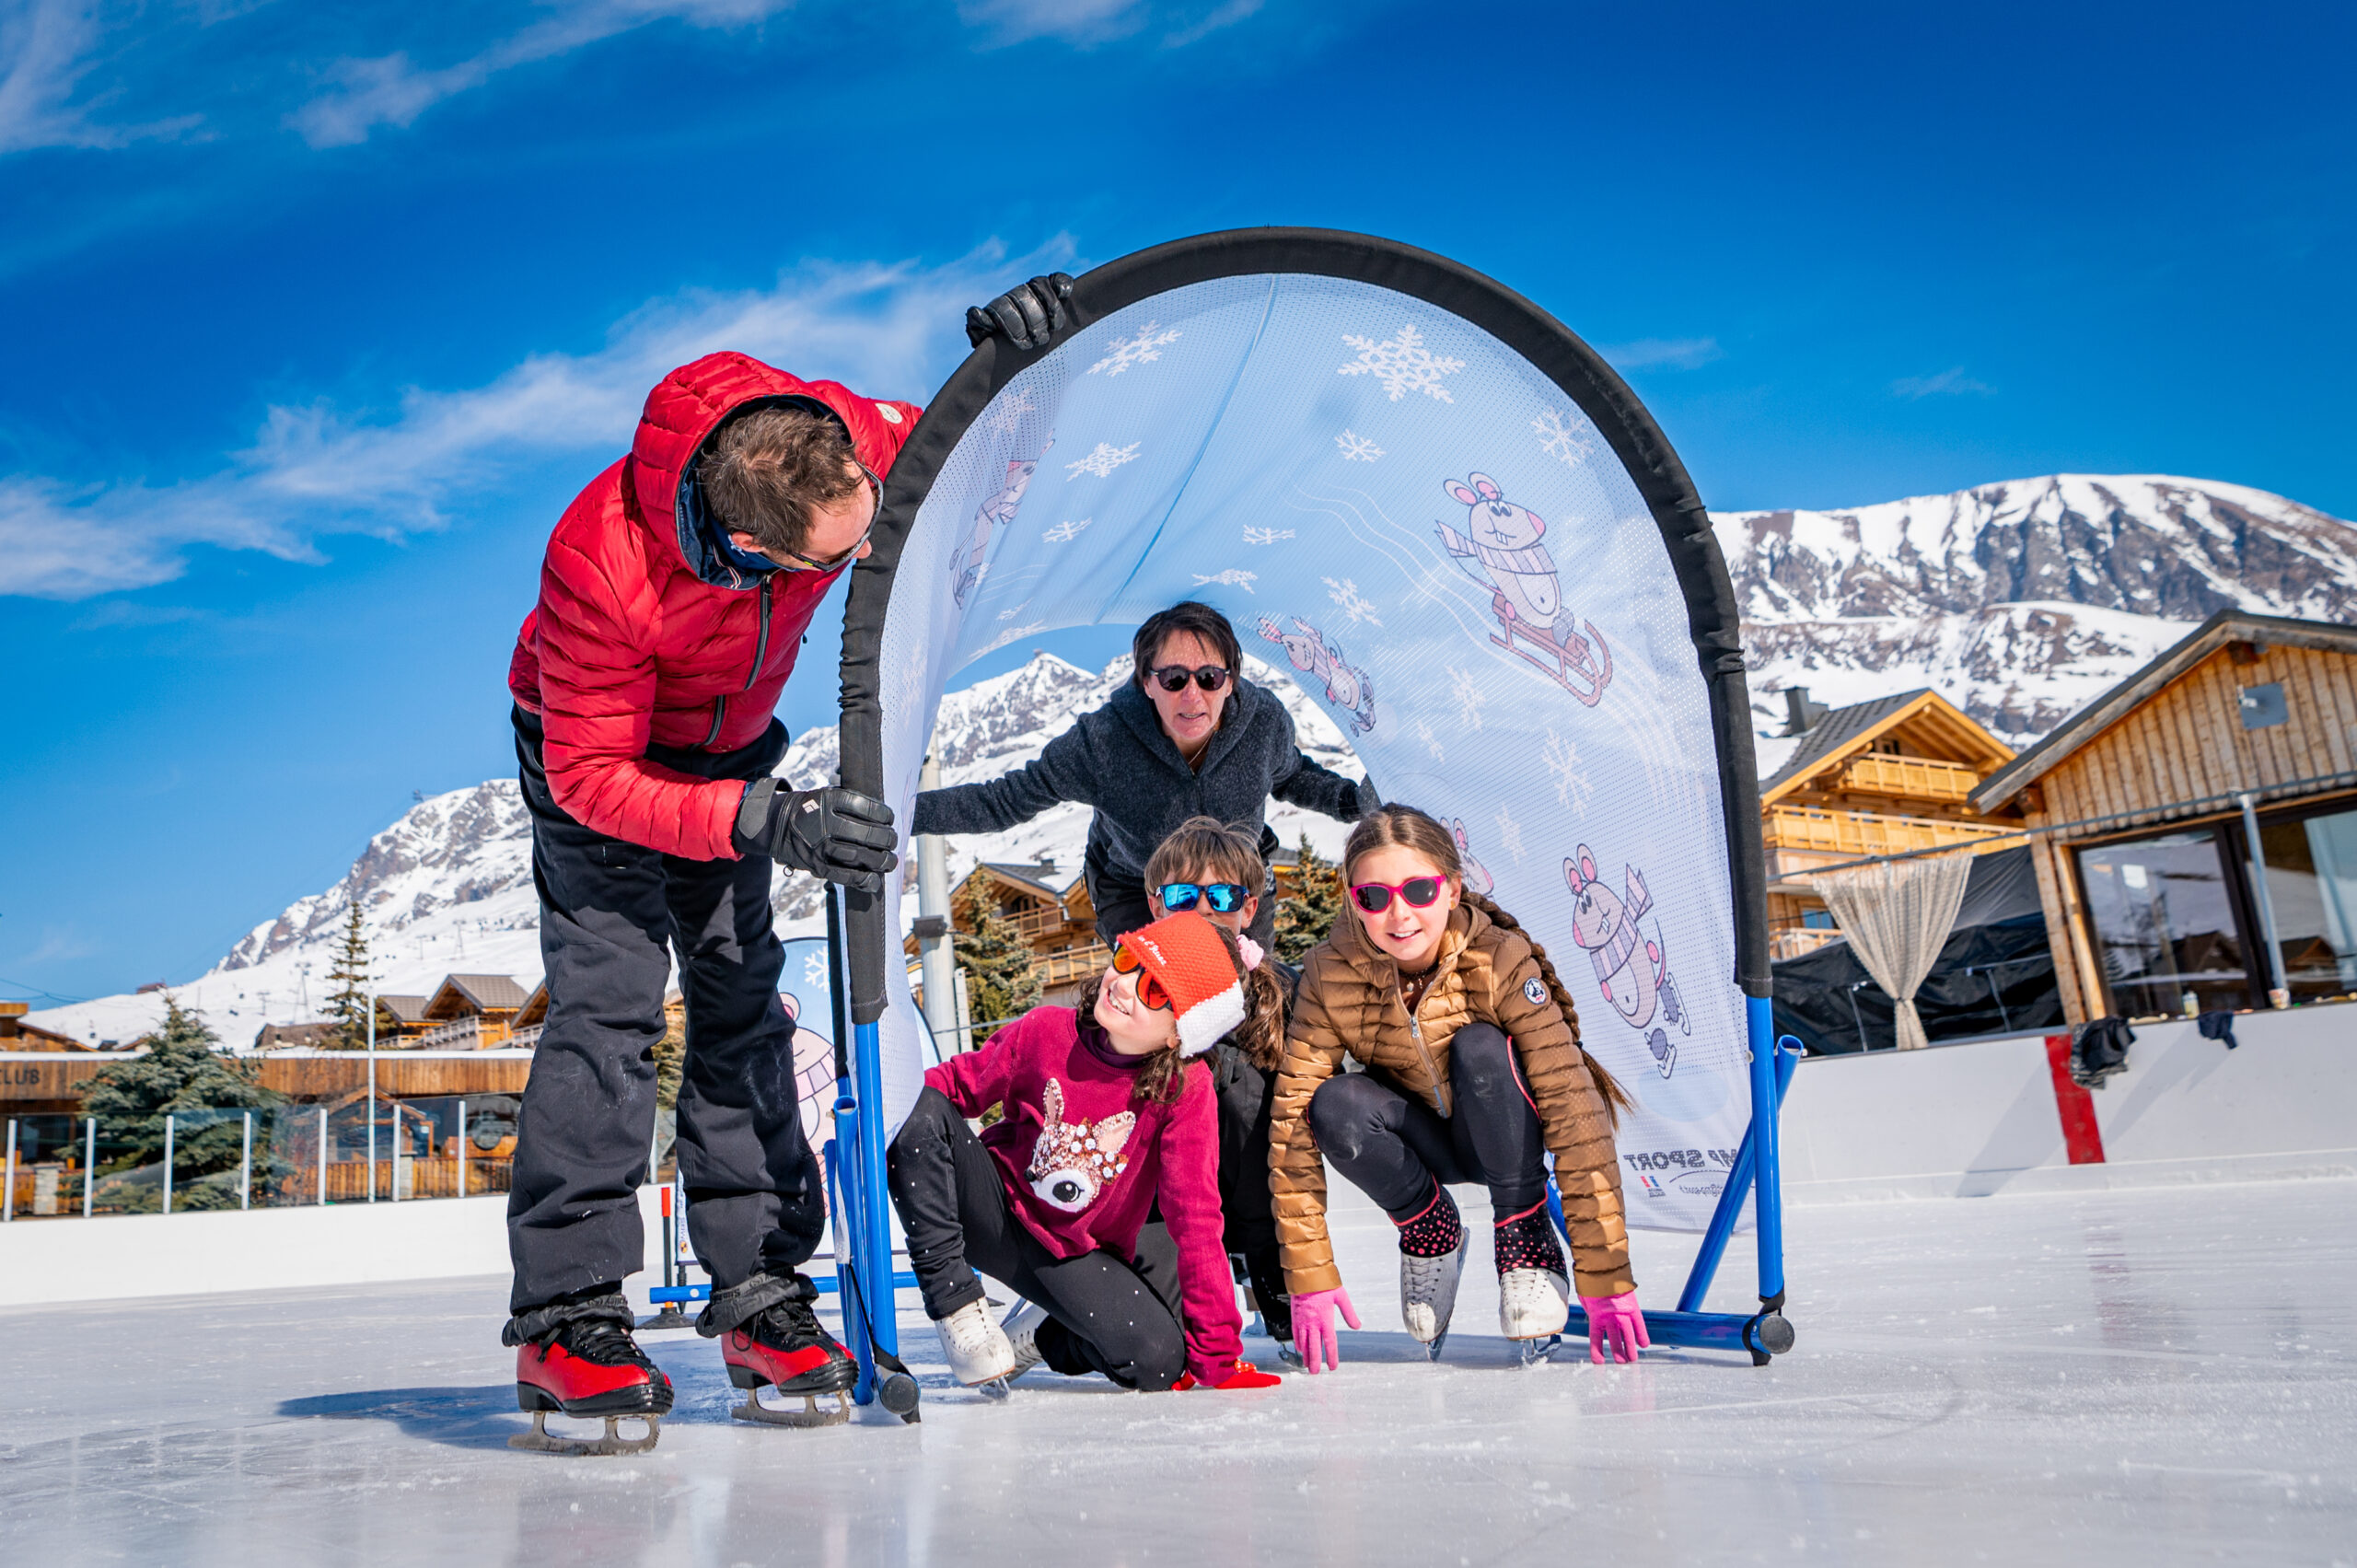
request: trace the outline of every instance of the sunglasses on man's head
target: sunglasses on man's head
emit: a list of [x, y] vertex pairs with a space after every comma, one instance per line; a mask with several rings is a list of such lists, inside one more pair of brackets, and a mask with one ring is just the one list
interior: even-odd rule
[[1177, 692], [1184, 689], [1190, 679], [1205, 691], [1217, 691], [1224, 688], [1231, 677], [1231, 672], [1221, 666], [1208, 665], [1190, 669], [1183, 666], [1172, 665], [1155, 668], [1149, 673], [1166, 692]]
[[1446, 877], [1417, 877], [1396, 885], [1372, 883], [1353, 885], [1350, 889], [1353, 899], [1362, 910], [1371, 913], [1381, 912], [1388, 908], [1395, 894], [1404, 900], [1408, 906], [1420, 909], [1431, 906], [1438, 900], [1446, 885]]
[[1217, 882], [1206, 884], [1188, 883], [1166, 883], [1156, 889], [1166, 912], [1178, 912], [1194, 909], [1200, 898], [1208, 901], [1211, 911], [1221, 913], [1235, 912], [1242, 908], [1248, 896], [1248, 889], [1242, 884]]
[[1116, 947], [1112, 958], [1112, 968], [1116, 973], [1138, 974], [1137, 993], [1140, 1002], [1151, 1009], [1169, 1009], [1171, 1001], [1170, 996], [1156, 978], [1149, 971], [1144, 970], [1141, 961], [1125, 944]]

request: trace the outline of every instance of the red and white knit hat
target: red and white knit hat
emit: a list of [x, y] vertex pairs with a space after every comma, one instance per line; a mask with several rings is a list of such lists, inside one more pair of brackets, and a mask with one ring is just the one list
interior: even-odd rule
[[1190, 912], [1169, 915], [1125, 935], [1120, 940], [1170, 996], [1183, 1057], [1199, 1055], [1244, 1021], [1246, 1011], [1241, 973], [1218, 929], [1202, 914]]

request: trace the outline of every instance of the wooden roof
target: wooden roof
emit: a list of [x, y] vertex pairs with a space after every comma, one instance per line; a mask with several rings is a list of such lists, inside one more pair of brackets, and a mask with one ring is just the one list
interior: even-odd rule
[[513, 978], [505, 974], [447, 974], [426, 1005], [425, 1017], [444, 1020], [493, 1011], [515, 1012], [528, 1000], [525, 993]]
[[375, 999], [377, 1008], [399, 1025], [412, 1025], [425, 1021], [429, 997], [423, 994], [404, 993], [379, 993]]
[[549, 1001], [547, 982], [544, 977], [528, 997], [513, 1020], [514, 1026], [520, 1028], [545, 1022]]
[[2263, 616], [2231, 608], [2216, 613], [2180, 642], [2078, 711], [2039, 742], [1983, 782], [1971, 799], [1975, 809], [1986, 813], [1999, 808], [2222, 648], [2241, 642], [2357, 654], [2357, 626]]
[[1760, 800], [1763, 807], [1840, 769], [1885, 738], [1899, 739], [1925, 757], [1966, 764], [1985, 772], [1999, 769], [2014, 757], [2013, 750], [1947, 700], [1927, 688], [1829, 711], [1805, 733], [1791, 759], [1761, 785]]

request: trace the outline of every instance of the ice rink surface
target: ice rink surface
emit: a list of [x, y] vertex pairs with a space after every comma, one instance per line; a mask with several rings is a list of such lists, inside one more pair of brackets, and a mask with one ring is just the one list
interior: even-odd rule
[[[1428, 1365], [1399, 1326], [1390, 1229], [1365, 1211], [1341, 1226], [1341, 1259], [1368, 1330], [1344, 1336], [1344, 1369], [1259, 1393], [1134, 1395], [1038, 1371], [998, 1405], [947, 1385], [932, 1332], [905, 1292], [902, 1340], [927, 1388], [923, 1423], [908, 1428], [871, 1407], [853, 1425], [807, 1433], [739, 1424], [714, 1346], [684, 1333], [647, 1339], [680, 1395], [651, 1456], [575, 1460], [513, 1451], [512, 1354], [497, 1345], [505, 1282], [483, 1280], [0, 1312], [8, 1365], [0, 1429], [0, 1561], [14, 1564], [700, 1564], [1592, 1563], [2357, 1563], [2357, 1182], [2323, 1180], [1802, 1209], [1789, 1216], [1794, 1353], [1759, 1370], [1735, 1357], [1661, 1351], [1620, 1369], [1573, 1358], [1522, 1370], [1495, 1334], [1494, 1275], [1478, 1237], [1445, 1361]], [[1641, 1234], [1639, 1272], [1655, 1306], [1673, 1300], [1691, 1240]], [[1736, 1250], [1711, 1305], [1741, 1307], [1749, 1258]]]

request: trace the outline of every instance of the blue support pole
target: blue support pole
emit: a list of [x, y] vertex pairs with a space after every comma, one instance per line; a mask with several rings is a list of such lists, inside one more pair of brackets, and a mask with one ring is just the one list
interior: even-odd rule
[[1781, 1144], [1778, 1126], [1779, 1091], [1776, 1080], [1772, 996], [1746, 996], [1753, 1112], [1752, 1128], [1756, 1164], [1755, 1191], [1755, 1223], [1759, 1272], [1759, 1294], [1763, 1313], [1779, 1311], [1785, 1299], [1781, 1181]]
[[[1699, 1311], [1713, 1282], [1725, 1248], [1740, 1217], [1743, 1202], [1754, 1184], [1755, 1144], [1753, 1130], [1747, 1126], [1677, 1307], [1682, 1314]], [[1797, 1040], [1787, 1035], [1779, 1040], [1776, 1057], [1776, 1097], [1778, 1115], [1802, 1050]]]
[[[859, 1223], [853, 1218], [854, 1205], [845, 1182], [851, 1178], [840, 1153], [856, 1134], [858, 1117], [856, 1103], [846, 1091], [836, 1101], [834, 1110], [836, 1135], [825, 1145], [825, 1172], [830, 1195], [830, 1222], [837, 1237], [838, 1283], [845, 1269], [857, 1270]], [[846, 1343], [860, 1369], [853, 1391], [854, 1403], [866, 1404], [874, 1399], [876, 1385], [874, 1353], [867, 1329], [864, 1291], [842, 1292], [839, 1302]]]
[[853, 1064], [861, 1107], [854, 1149], [860, 1170], [859, 1187], [864, 1207], [858, 1270], [868, 1311], [868, 1330], [873, 1345], [896, 1356], [898, 1350], [878, 1025], [868, 1023], [853, 1025]]

